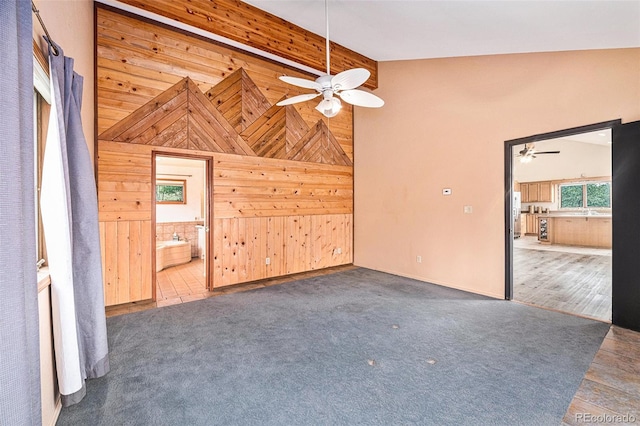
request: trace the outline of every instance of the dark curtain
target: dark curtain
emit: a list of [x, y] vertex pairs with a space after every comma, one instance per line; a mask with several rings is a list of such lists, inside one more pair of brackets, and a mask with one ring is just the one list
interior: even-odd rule
[[41, 425], [41, 417], [39, 345], [36, 262], [33, 105], [32, 13], [30, 2], [21, 0], [0, 0], [0, 212], [0, 425]]

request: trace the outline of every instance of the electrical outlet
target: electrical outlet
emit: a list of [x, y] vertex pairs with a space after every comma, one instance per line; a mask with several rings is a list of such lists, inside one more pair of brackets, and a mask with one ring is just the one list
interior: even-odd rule
[[337, 254], [342, 254], [342, 250], [339, 246], [336, 250]]
[[463, 210], [465, 214], [469, 214], [473, 213], [473, 209], [472, 206], [468, 205], [465, 205]]
[[270, 265], [270, 259], [268, 256], [265, 260], [265, 264], [268, 265]]
[[422, 258], [421, 256], [417, 256], [416, 258], [416, 262], [418, 263], [422, 263]]

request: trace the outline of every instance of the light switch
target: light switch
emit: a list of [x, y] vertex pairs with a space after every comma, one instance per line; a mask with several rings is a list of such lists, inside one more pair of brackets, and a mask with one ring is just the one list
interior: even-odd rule
[[465, 205], [464, 208], [464, 213], [466, 214], [470, 214], [474, 211], [473, 210], [472, 206], [468, 205]]

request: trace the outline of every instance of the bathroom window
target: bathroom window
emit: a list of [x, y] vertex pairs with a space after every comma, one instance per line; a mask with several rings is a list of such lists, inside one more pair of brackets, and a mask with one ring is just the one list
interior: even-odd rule
[[156, 202], [160, 204], [186, 204], [186, 180], [168, 180], [158, 179], [156, 182]]

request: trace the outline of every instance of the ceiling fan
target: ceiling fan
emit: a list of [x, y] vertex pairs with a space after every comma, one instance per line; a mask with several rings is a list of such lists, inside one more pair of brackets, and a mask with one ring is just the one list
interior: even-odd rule
[[516, 156], [520, 158], [520, 162], [525, 163], [531, 162], [537, 155], [544, 154], [559, 154], [561, 151], [536, 151], [534, 144], [525, 144], [525, 146]]
[[326, 28], [326, 54], [327, 74], [319, 77], [314, 81], [301, 78], [286, 76], [279, 76], [280, 80], [292, 85], [318, 91], [315, 93], [298, 95], [281, 101], [275, 105], [282, 106], [308, 101], [322, 95], [322, 99], [315, 109], [329, 118], [336, 116], [341, 108], [341, 101], [333, 95], [339, 96], [342, 100], [352, 105], [376, 108], [384, 105], [384, 100], [366, 91], [355, 89], [369, 79], [370, 72], [363, 68], [357, 68], [341, 72], [334, 76], [330, 75], [329, 19], [328, 0], [325, 0]]

